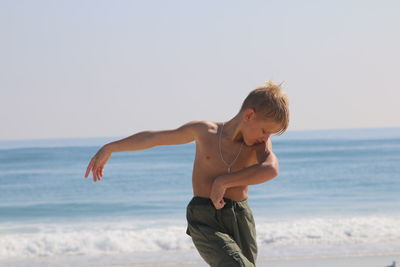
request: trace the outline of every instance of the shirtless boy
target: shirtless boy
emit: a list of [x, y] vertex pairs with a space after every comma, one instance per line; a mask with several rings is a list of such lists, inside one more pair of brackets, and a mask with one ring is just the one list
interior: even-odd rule
[[270, 134], [282, 134], [288, 127], [289, 119], [288, 98], [286, 94], [282, 92], [280, 86], [270, 81], [250, 92], [244, 101], [238, 114], [226, 122], [200, 121], [191, 121], [176, 129], [156, 131], [142, 131], [123, 139], [105, 145], [92, 157], [85, 174], [85, 179], [92, 171], [94, 182], [100, 181], [104, 174], [104, 167], [113, 152], [132, 151], [142, 150], [161, 145], [177, 145], [196, 141], [196, 152], [192, 179], [193, 197], [187, 206], [186, 214], [187, 220], [187, 228], [186, 233], [191, 236], [194, 244], [202, 258], [212, 267], [256, 266], [257, 249], [255, 223], [251, 209], [248, 204], [248, 186], [263, 183], [277, 176], [279, 167], [277, 158], [273, 152]]

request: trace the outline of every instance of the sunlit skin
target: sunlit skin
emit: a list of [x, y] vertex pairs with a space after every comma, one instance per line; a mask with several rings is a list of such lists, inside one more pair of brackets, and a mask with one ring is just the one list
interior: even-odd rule
[[[280, 131], [283, 125], [266, 118], [260, 119], [260, 115], [250, 108], [239, 113], [230, 120], [224, 123], [224, 128], [222, 122], [204, 121], [192, 121], [174, 130], [143, 131], [123, 139], [104, 145], [89, 162], [85, 175], [86, 179], [92, 171], [94, 181], [100, 181], [104, 174], [104, 167], [113, 152], [133, 151], [146, 149], [158, 145], [172, 145], [183, 144], [196, 141], [196, 154], [192, 173], [193, 195], [211, 199], [216, 209], [221, 209], [225, 204], [223, 199], [224, 197], [237, 201], [241, 201], [248, 198], [248, 186], [265, 182], [276, 177], [279, 169], [278, 161], [272, 150], [271, 135]], [[230, 173], [227, 164], [232, 163]], [[221, 161], [221, 153], [225, 162]]]
[[[223, 130], [223, 138], [232, 143], [239, 143], [243, 142], [245, 146], [252, 148], [265, 147], [265, 143], [268, 142], [271, 135], [279, 132], [282, 128], [282, 124], [269, 119], [259, 119], [256, 113], [253, 109], [248, 109], [239, 114], [225, 124]], [[225, 204], [224, 198], [227, 188], [223, 181], [225, 175], [221, 175], [215, 179], [212, 188], [210, 195], [210, 199], [213, 201], [214, 205], [217, 209], [222, 208]]]

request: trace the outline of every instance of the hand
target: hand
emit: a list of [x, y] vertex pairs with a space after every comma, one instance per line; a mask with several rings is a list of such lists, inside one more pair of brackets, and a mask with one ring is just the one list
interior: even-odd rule
[[221, 178], [217, 177], [214, 181], [211, 188], [210, 198], [212, 201], [216, 209], [222, 209], [226, 203], [225, 202], [223, 198], [223, 197], [225, 193], [226, 189], [221, 182]]
[[94, 182], [99, 181], [101, 180], [103, 175], [104, 175], [104, 167], [106, 163], [111, 156], [112, 152], [107, 151], [104, 146], [92, 157], [92, 158], [88, 166], [84, 177], [87, 178], [90, 173], [91, 170], [93, 175], [93, 180]]

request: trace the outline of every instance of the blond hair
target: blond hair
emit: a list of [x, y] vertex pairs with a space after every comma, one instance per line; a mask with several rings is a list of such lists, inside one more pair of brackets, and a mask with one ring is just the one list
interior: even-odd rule
[[259, 86], [255, 89], [249, 93], [249, 94], [243, 102], [240, 112], [241, 112], [251, 107], [256, 113], [257, 119], [271, 119], [277, 123], [281, 123], [282, 127], [277, 134], [280, 135], [285, 132], [288, 127], [289, 123], [289, 102], [287, 94], [282, 91], [281, 88], [282, 83], [278, 85], [271, 81], [266, 81], [263, 85]]

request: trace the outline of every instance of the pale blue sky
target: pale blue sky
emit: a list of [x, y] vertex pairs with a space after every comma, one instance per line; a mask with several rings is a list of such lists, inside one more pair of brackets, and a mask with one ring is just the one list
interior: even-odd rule
[[236, 114], [248, 92], [266, 80], [285, 81], [285, 89], [291, 101], [291, 130], [379, 127], [400, 127], [399, 87], [400, 63], [400, 1], [207, 1], [97, 1], [36, 1], [0, 0], [0, 121], [1, 125], [0, 140], [47, 138], [126, 136], [145, 129], [173, 129], [190, 120], [227, 121]]

